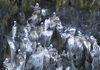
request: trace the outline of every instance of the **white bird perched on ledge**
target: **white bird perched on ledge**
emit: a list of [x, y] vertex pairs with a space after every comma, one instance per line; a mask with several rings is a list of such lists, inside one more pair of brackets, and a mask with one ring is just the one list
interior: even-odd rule
[[39, 8], [39, 3], [35, 3], [37, 4], [33, 7], [35, 8]]
[[40, 6], [39, 8], [39, 3], [36, 3], [35, 7], [34, 5], [34, 14], [40, 14], [41, 10]]
[[17, 28], [17, 24], [15, 20], [14, 23], [14, 24], [12, 28], [12, 37], [13, 41], [16, 36]]

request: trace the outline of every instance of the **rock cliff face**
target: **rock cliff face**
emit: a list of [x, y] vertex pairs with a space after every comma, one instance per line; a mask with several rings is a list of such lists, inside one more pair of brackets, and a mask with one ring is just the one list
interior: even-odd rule
[[5, 69], [12, 70], [99, 70], [100, 64], [100, 56], [99, 51], [100, 53], [100, 37], [99, 39], [100, 33], [100, 10], [99, 5], [100, 7], [100, 1], [98, 0], [48, 0], [12, 0], [14, 1], [8, 0], [0, 0], [0, 50], [0, 70], [7, 70]]

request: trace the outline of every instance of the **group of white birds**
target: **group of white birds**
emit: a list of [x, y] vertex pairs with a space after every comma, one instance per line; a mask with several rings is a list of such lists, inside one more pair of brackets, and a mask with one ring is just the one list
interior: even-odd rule
[[[10, 53], [11, 57], [9, 57], [5, 58], [4, 65], [8, 70], [29, 70], [33, 67], [35, 68], [32, 70], [43, 70], [44, 64], [47, 65], [44, 63], [50, 63], [50, 59], [53, 59], [55, 63], [62, 59], [61, 56], [63, 56], [69, 59], [73, 58], [71, 59], [73, 60], [82, 62], [79, 60], [82, 59], [83, 50], [86, 49], [88, 49], [87, 50], [93, 59], [92, 63], [92, 69], [95, 70], [95, 64], [97, 59], [93, 58], [98, 54], [100, 56], [98, 53], [100, 52], [100, 47], [97, 43], [97, 41], [92, 35], [90, 36], [83, 35], [85, 34], [83, 34], [75, 28], [73, 27], [69, 27], [65, 29], [60, 20], [58, 16], [57, 17], [55, 12], [53, 13], [53, 17], [51, 17], [47, 19], [43, 22], [42, 21], [40, 26], [35, 26], [36, 22], [42, 19], [39, 16], [40, 10], [41, 12], [41, 13], [44, 17], [47, 13], [47, 9], [42, 9], [41, 11], [38, 3], [36, 3], [35, 9], [33, 15], [28, 19], [32, 19], [32, 23], [30, 25], [27, 21], [27, 26], [26, 24], [22, 30], [23, 32], [24, 37], [19, 36], [20, 39], [21, 37], [21, 41], [19, 47], [16, 51], [16, 44], [15, 46], [17, 34], [18, 27], [17, 24], [19, 24], [15, 21], [14, 20], [14, 24], [12, 28], [11, 35], [7, 39], [9, 46], [11, 54]], [[62, 40], [66, 40], [67, 38], [67, 42], [63, 41], [68, 44], [67, 45], [65, 50], [67, 50], [68, 51], [61, 54], [58, 53], [57, 47], [53, 47], [53, 43], [52, 45], [51, 42], [50, 42], [54, 33], [55, 28], [57, 30], [60, 35], [60, 38], [61, 36]], [[57, 66], [56, 70], [63, 70], [63, 65], [62, 65], [58, 67]], [[71, 70], [72, 68], [70, 66], [66, 66], [66, 70]], [[31, 54], [30, 57], [26, 57], [29, 55], [27, 53]], [[49, 68], [45, 69], [48, 70], [52, 70]], [[74, 62], [72, 63], [77, 65], [77, 61], [75, 64]], [[76, 36], [76, 30], [78, 34]], [[89, 38], [87, 40], [86, 36], [87, 37]], [[88, 53], [85, 54], [88, 56]], [[100, 61], [100, 59], [97, 60]], [[18, 53], [15, 52], [17, 51]], [[39, 20], [37, 20], [38, 18]], [[48, 45], [50, 46], [47, 46]], [[30, 59], [27, 59], [28, 58]]]

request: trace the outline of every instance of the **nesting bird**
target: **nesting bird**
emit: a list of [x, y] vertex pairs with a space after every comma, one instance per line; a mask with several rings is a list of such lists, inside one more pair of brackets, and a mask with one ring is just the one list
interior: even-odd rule
[[16, 36], [17, 28], [17, 24], [15, 20], [14, 23], [14, 24], [12, 28], [12, 37], [13, 41]]
[[39, 7], [39, 3], [36, 3], [35, 7], [34, 5], [34, 10], [33, 14], [40, 14], [41, 12], [41, 8]]

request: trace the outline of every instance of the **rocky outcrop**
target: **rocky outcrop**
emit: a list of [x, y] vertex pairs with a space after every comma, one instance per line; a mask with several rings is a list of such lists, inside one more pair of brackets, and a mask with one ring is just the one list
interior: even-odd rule
[[[100, 58], [99, 60], [100, 55], [99, 54], [100, 50], [100, 46], [97, 43], [97, 42], [96, 38], [92, 35], [83, 34], [79, 29], [73, 26], [63, 26], [61, 21], [59, 17], [57, 16], [55, 12], [52, 15], [52, 16], [47, 19], [46, 18], [44, 22], [39, 23], [41, 20], [42, 16], [39, 16], [43, 13], [39, 6], [36, 6], [39, 4], [36, 4], [34, 12], [32, 16], [25, 22], [27, 24], [19, 24], [18, 22], [14, 21], [14, 24], [12, 28], [11, 33], [7, 36], [7, 40], [8, 46], [6, 47], [4, 55], [5, 55], [5, 59], [3, 63], [4, 67], [8, 69], [9, 70], [34, 70], [32, 69], [37, 70], [99, 70], [99, 64]], [[6, 49], [8, 49], [9, 48], [8, 52], [10, 53], [8, 55]], [[37, 20], [38, 19], [40, 20]], [[32, 22], [29, 22], [30, 21]]]
[[[0, 0], [0, 13], [0, 20], [1, 18], [0, 25], [0, 69], [17, 70], [67, 70], [99, 70], [100, 62], [99, 64], [100, 58], [99, 60], [100, 54], [99, 56], [100, 48], [100, 38], [99, 40], [100, 32], [100, 22], [99, 18], [100, 16], [99, 5], [99, 0], [72, 0], [22, 0], [23, 1], [16, 0], [12, 1], [8, 0]], [[34, 5], [36, 1], [37, 2], [36, 5]]]

